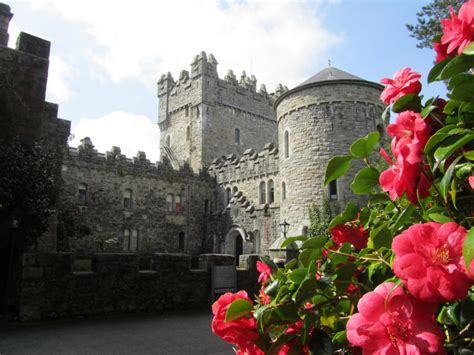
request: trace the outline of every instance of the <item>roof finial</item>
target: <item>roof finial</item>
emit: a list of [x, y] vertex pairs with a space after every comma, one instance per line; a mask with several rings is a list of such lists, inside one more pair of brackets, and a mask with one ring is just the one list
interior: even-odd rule
[[328, 67], [331, 67], [331, 61], [332, 60], [328, 59]]

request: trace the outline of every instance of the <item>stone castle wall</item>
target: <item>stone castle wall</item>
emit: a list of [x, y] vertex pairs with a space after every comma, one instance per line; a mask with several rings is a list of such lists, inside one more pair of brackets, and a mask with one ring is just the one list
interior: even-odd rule
[[[283, 92], [284, 88], [280, 85], [276, 93], [268, 94], [263, 84], [257, 93], [255, 76], [248, 77], [244, 72], [239, 81], [230, 70], [223, 80], [218, 77], [217, 70], [217, 62], [212, 54], [207, 55], [203, 52], [194, 59], [191, 65], [191, 75], [186, 71], [182, 71], [178, 80], [174, 81], [170, 73], [162, 76], [158, 82], [158, 96], [160, 101], [158, 122], [161, 130], [161, 144], [166, 145], [169, 138], [170, 146], [179, 161], [188, 161], [194, 170], [200, 169], [204, 166], [209, 166], [212, 160], [222, 155], [227, 155], [231, 154], [242, 155], [246, 149], [251, 148], [258, 150], [263, 149], [265, 143], [270, 142], [276, 143], [276, 122], [275, 115], [272, 105], [275, 98]], [[236, 129], [239, 130], [240, 139], [236, 142]]]
[[[85, 139], [79, 149], [70, 149], [63, 162], [63, 184], [60, 203], [62, 211], [70, 211], [77, 227], [86, 226], [90, 229], [88, 235], [76, 240], [73, 247], [84, 252], [92, 252], [97, 250], [97, 241], [103, 242], [115, 238], [122, 247], [128, 241], [124, 236], [124, 230], [138, 231], [138, 252], [185, 252], [197, 256], [201, 251], [204, 232], [206, 215], [203, 201], [211, 199], [213, 188], [212, 181], [207, 174], [196, 175], [188, 166], [178, 171], [174, 170], [167, 162], [152, 164], [141, 151], [134, 159], [127, 159], [116, 147], [105, 154], [100, 154], [94, 149], [90, 140]], [[176, 204], [178, 194], [181, 198], [181, 206], [177, 210], [174, 205], [171, 212], [167, 209], [167, 194], [173, 194]], [[80, 200], [79, 184], [84, 184], [87, 188], [87, 197], [85, 202]], [[127, 189], [131, 191], [131, 207], [124, 206], [124, 194]], [[180, 251], [179, 238], [180, 233], [184, 233], [185, 237], [184, 249]]]
[[[191, 269], [191, 256], [183, 254], [153, 254], [148, 270], [140, 270], [137, 254], [123, 254], [103, 253], [95, 254], [92, 259], [92, 271], [73, 272], [74, 255], [70, 253], [26, 253], [23, 257], [23, 265], [21, 281], [21, 293], [19, 297], [19, 315], [21, 320], [28, 321], [44, 319], [98, 315], [146, 312], [156, 312], [188, 308], [209, 309], [211, 302], [211, 282], [210, 269], [212, 265], [234, 265], [234, 257], [227, 255], [201, 255], [199, 259], [199, 269]], [[237, 288], [247, 290], [251, 296], [258, 291], [256, 264], [257, 256], [248, 256], [248, 267], [237, 269]]]
[[[281, 213], [290, 224], [290, 234], [299, 234], [303, 232], [303, 227], [309, 225], [308, 209], [311, 204], [322, 205], [324, 200], [328, 200], [328, 187], [323, 186], [325, 169], [330, 158], [336, 155], [347, 155], [350, 144], [372, 131], [382, 130], [381, 114], [384, 108], [379, 101], [381, 86], [372, 83], [355, 81], [349, 82], [341, 82], [333, 81], [291, 92], [278, 102], [276, 107], [279, 126], [279, 141], [284, 142], [285, 131], [289, 133], [289, 157], [285, 156], [285, 148], [281, 146], [279, 160], [279, 173], [281, 182], [285, 182], [287, 187], [286, 200], [281, 203]], [[337, 181], [338, 189], [338, 199], [330, 202], [335, 209], [342, 209], [349, 200], [361, 201], [363, 197], [353, 194], [349, 186], [360, 165], [354, 163], [348, 174]]]

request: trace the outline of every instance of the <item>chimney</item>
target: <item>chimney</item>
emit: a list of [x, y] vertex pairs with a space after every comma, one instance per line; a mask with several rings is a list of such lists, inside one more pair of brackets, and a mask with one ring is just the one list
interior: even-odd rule
[[12, 17], [13, 17], [13, 12], [12, 14], [10, 8], [7, 4], [0, 3], [0, 46], [8, 46], [9, 35], [8, 32], [9, 23]]

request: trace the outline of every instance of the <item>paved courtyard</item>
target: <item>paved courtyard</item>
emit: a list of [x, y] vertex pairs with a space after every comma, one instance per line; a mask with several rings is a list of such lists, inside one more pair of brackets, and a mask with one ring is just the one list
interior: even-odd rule
[[95, 319], [46, 322], [26, 324], [0, 324], [0, 355], [28, 354], [41, 355], [65, 354], [69, 355], [82, 354], [193, 354], [202, 354], [217, 355], [234, 354], [231, 346], [212, 334], [210, 327], [212, 314], [204, 312], [184, 312], [179, 314], [149, 315], [141, 315], [103, 319]]

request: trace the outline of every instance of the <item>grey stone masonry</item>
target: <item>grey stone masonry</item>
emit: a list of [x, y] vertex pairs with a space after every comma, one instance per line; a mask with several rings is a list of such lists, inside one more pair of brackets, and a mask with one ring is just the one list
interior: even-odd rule
[[217, 61], [213, 55], [202, 52], [191, 62], [191, 74], [185, 70], [180, 73], [179, 79], [175, 81], [170, 73], [161, 76], [158, 82], [159, 109], [158, 122], [161, 132], [161, 145], [169, 145], [179, 162], [187, 161], [195, 171], [209, 165], [213, 159], [231, 154], [242, 155], [249, 147], [260, 151], [266, 142], [277, 143], [275, 114], [272, 105], [275, 98], [284, 92], [285, 88], [280, 85], [276, 93], [270, 95], [263, 84], [257, 92], [254, 75], [248, 77], [244, 71], [238, 80], [231, 70], [222, 80], [217, 75]]

